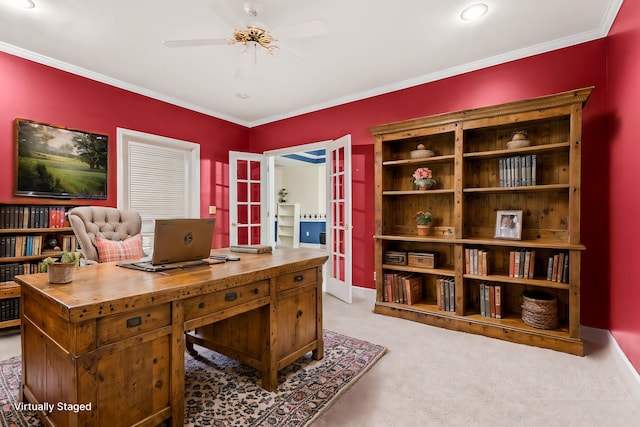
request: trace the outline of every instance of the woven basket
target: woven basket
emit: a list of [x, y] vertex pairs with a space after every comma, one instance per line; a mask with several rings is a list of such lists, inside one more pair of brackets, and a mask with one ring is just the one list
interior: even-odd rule
[[53, 284], [63, 284], [71, 282], [73, 278], [73, 274], [75, 267], [75, 263], [52, 263], [48, 267], [49, 282]]
[[557, 298], [554, 296], [545, 292], [537, 291], [525, 291], [522, 295], [523, 302], [522, 305], [522, 319], [524, 323], [532, 327], [540, 329], [552, 329], [556, 328], [558, 323], [557, 308]]

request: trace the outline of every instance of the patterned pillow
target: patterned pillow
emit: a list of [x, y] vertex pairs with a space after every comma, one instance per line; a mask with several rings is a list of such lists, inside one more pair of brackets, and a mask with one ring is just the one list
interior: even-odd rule
[[95, 238], [100, 263], [120, 260], [140, 258], [144, 256], [142, 249], [142, 235], [138, 234], [123, 241], [113, 241], [98, 237]]

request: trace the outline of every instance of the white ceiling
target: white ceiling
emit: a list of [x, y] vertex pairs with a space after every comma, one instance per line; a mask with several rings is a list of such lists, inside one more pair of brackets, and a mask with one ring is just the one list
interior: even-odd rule
[[[465, 22], [459, 18], [460, 11], [475, 0], [262, 0], [262, 11], [257, 19], [269, 27], [274, 38], [293, 25], [320, 19], [329, 27], [326, 35], [277, 41], [278, 50], [272, 56], [260, 54], [250, 78], [235, 78], [242, 57], [241, 46], [222, 45], [181, 48], [167, 48], [162, 43], [165, 39], [232, 38], [233, 28], [243, 28], [247, 23], [242, 0], [35, 0], [35, 9], [19, 10], [0, 0], [0, 50], [249, 127], [388, 92], [606, 36], [623, 0], [479, 0], [489, 5], [489, 13], [481, 21]], [[247, 93], [247, 99], [238, 98], [237, 93]]]

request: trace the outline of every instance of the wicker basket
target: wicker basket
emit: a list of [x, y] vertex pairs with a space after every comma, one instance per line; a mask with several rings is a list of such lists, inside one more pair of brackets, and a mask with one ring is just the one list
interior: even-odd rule
[[52, 263], [48, 267], [49, 282], [53, 284], [63, 284], [71, 282], [73, 278], [73, 274], [75, 267], [75, 263]]
[[532, 327], [540, 329], [552, 329], [556, 328], [558, 323], [557, 308], [557, 298], [554, 296], [545, 292], [537, 291], [525, 291], [522, 295], [523, 302], [522, 305], [522, 319], [524, 323]]

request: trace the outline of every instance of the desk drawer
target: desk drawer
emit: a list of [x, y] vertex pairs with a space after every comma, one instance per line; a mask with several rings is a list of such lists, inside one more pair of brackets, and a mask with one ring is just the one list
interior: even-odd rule
[[98, 319], [96, 327], [97, 342], [99, 346], [119, 341], [139, 334], [157, 329], [171, 324], [171, 305], [168, 303], [157, 306], [150, 307], [110, 316]]
[[285, 274], [280, 276], [276, 278], [276, 288], [278, 292], [298, 287], [317, 282], [317, 268], [312, 268], [310, 269], [304, 270], [297, 272]]
[[184, 304], [185, 320], [189, 320], [207, 315], [265, 297], [269, 295], [269, 280], [263, 280], [261, 281], [252, 283], [241, 286], [187, 299]]

